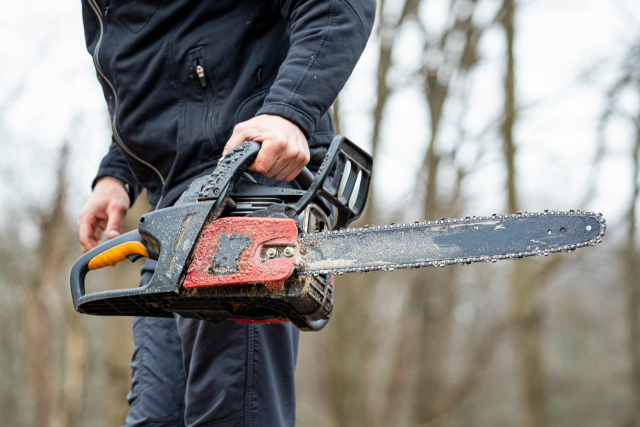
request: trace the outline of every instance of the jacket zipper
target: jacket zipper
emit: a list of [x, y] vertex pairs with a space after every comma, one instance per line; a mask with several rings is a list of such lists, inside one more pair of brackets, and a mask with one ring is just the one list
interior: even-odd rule
[[93, 54], [93, 59], [95, 67], [99, 74], [105, 81], [108, 85], [114, 97], [115, 106], [111, 120], [112, 134], [113, 132], [114, 139], [121, 149], [131, 157], [149, 168], [157, 175], [161, 182], [162, 186], [160, 198], [156, 206], [156, 210], [163, 199], [164, 194], [165, 180], [161, 173], [154, 166], [137, 156], [130, 148], [125, 145], [120, 136], [117, 129], [116, 122], [118, 106], [118, 101], [116, 92], [114, 87], [103, 71], [99, 61], [99, 52], [104, 33], [103, 21], [101, 12], [95, 0], [87, 0], [99, 20], [100, 28], [100, 36]]
[[217, 148], [214, 125], [214, 95], [211, 86], [207, 84], [207, 79], [204, 68], [201, 62], [201, 58], [195, 58], [196, 73], [199, 81], [205, 92], [207, 101], [207, 113], [205, 125], [205, 129], [209, 140], [214, 150]]

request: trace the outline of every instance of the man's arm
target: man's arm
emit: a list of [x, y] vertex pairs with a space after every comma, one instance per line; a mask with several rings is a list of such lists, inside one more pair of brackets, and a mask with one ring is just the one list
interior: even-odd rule
[[375, 15], [375, 0], [280, 0], [282, 15], [291, 22], [290, 49], [264, 104], [255, 118], [239, 124], [234, 128], [233, 135], [225, 146], [224, 154], [250, 138], [262, 143], [262, 148], [250, 169], [269, 177], [288, 180], [293, 179], [309, 161], [309, 151], [307, 141], [311, 136], [320, 118], [329, 108], [346, 82], [365, 47], [372, 28]]
[[140, 187], [135, 180], [123, 153], [113, 141], [108, 153], [101, 162], [98, 173], [92, 184], [93, 189], [92, 193], [80, 214], [78, 220], [78, 225], [80, 242], [84, 252], [96, 247], [105, 232], [108, 238], [116, 237], [121, 233], [123, 220], [129, 208], [139, 193]]
[[329, 108], [346, 82], [366, 46], [373, 25], [375, 14], [375, 0], [281, 0], [281, 11], [284, 17], [291, 22], [290, 48], [286, 58], [281, 66], [275, 82], [258, 114], [274, 114], [285, 118], [299, 126], [307, 138], [310, 138], [320, 118]]

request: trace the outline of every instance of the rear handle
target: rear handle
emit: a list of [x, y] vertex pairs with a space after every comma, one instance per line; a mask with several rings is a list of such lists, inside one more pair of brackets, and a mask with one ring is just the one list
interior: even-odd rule
[[72, 296], [76, 310], [79, 298], [85, 295], [85, 278], [89, 271], [95, 270], [114, 265], [126, 259], [130, 259], [132, 262], [142, 257], [153, 259], [158, 259], [157, 253], [151, 249], [137, 230], [134, 230], [114, 238], [100, 245], [81, 256], [75, 263], [71, 271], [70, 283]]

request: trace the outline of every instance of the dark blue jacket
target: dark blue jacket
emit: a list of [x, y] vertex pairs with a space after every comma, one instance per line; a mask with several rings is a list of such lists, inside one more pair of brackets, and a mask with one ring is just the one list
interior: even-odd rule
[[318, 163], [333, 135], [332, 119], [328, 110], [352, 71], [364, 48], [372, 28], [375, 12], [375, 0], [163, 0], [82, 0], [86, 41], [108, 104], [112, 123], [113, 141], [96, 177], [111, 176], [129, 184], [132, 202], [142, 187], [147, 188], [151, 204], [162, 208], [173, 203], [192, 180], [214, 167], [235, 125], [259, 114], [279, 115], [298, 125], [308, 139], [313, 163]]

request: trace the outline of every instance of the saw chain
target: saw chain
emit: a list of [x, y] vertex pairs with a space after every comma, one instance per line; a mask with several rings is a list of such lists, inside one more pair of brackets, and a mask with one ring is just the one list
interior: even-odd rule
[[[318, 268], [311, 270], [302, 269], [296, 274], [317, 276], [323, 274], [366, 273], [373, 271], [391, 271], [399, 269], [415, 269], [423, 267], [443, 267], [449, 265], [467, 265], [480, 262], [494, 263], [500, 260], [513, 260], [536, 256], [547, 256], [552, 253], [573, 251], [588, 246], [592, 246], [601, 242], [606, 230], [606, 221], [602, 213], [587, 212], [578, 210], [562, 211], [546, 210], [542, 212], [519, 212], [515, 214], [494, 214], [490, 216], [468, 216], [460, 219], [444, 218], [434, 221], [418, 220], [413, 223], [394, 224], [382, 226], [366, 225], [361, 228], [352, 228], [309, 234], [303, 234], [299, 237], [304, 240], [315, 241], [331, 239], [338, 241], [340, 237], [355, 237], [361, 239], [369, 234], [391, 232], [395, 237], [402, 232], [410, 233], [417, 230], [424, 233], [446, 227], [466, 226], [470, 228], [476, 226], [495, 226], [499, 222], [539, 218], [592, 218], [592, 223], [584, 226], [584, 234], [589, 238], [565, 244], [556, 244], [548, 247], [532, 242], [530, 250], [526, 250], [496, 254], [479, 254], [475, 256], [447, 257], [411, 262], [387, 263], [379, 265], [333, 268], [324, 269]], [[557, 230], [547, 229], [547, 236], [566, 234], [566, 227], [560, 226]], [[392, 247], [396, 242], [390, 242]]]

